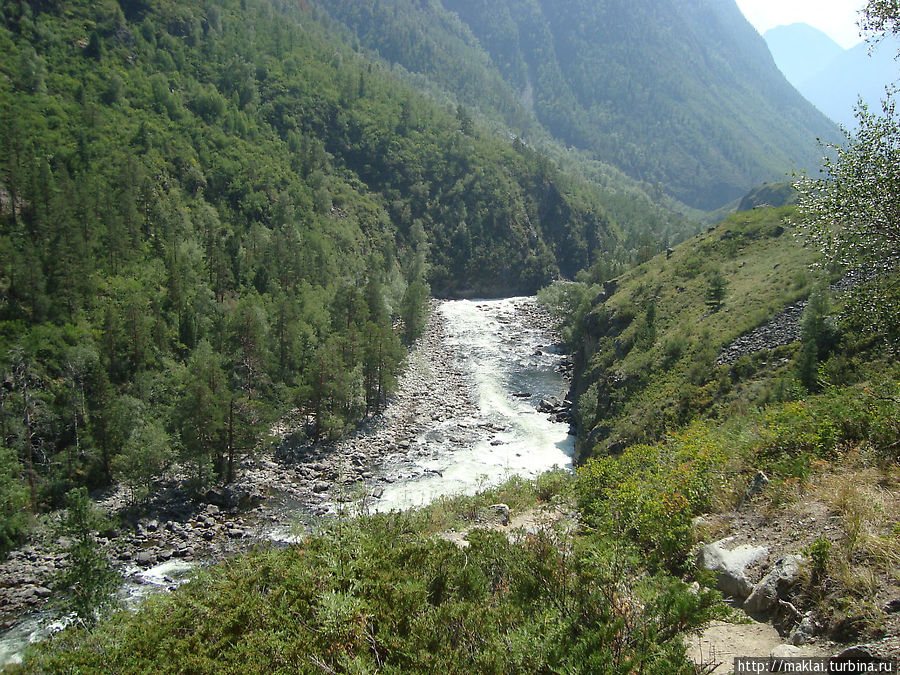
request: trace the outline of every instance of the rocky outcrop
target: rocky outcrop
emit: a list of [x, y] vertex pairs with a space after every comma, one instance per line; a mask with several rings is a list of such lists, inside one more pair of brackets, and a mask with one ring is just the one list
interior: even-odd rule
[[778, 561], [756, 586], [744, 603], [743, 609], [752, 616], [759, 616], [768, 614], [777, 604], [779, 600], [787, 598], [788, 593], [797, 581], [804, 561], [801, 555], [788, 555]]
[[743, 356], [751, 355], [763, 350], [770, 350], [796, 342], [800, 339], [801, 332], [800, 321], [807, 304], [806, 299], [790, 305], [774, 316], [769, 321], [748, 333], [738, 338], [722, 350], [716, 361], [716, 365], [731, 365]]
[[768, 548], [746, 544], [731, 548], [726, 547], [734, 538], [730, 537], [713, 543], [702, 546], [698, 554], [698, 564], [704, 569], [718, 573], [716, 588], [726, 596], [742, 600], [746, 598], [753, 592], [754, 588], [747, 575], [746, 570], [749, 566], [763, 558], [768, 554]]

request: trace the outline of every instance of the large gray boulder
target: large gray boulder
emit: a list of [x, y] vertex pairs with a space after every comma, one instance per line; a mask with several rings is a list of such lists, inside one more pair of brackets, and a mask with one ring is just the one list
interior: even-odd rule
[[743, 606], [744, 610], [749, 614], [754, 615], [766, 614], [777, 605], [778, 600], [786, 597], [788, 591], [798, 580], [803, 564], [803, 557], [799, 555], [787, 555], [775, 563], [773, 567], [755, 587]]
[[702, 546], [698, 555], [698, 564], [704, 569], [718, 573], [717, 588], [725, 595], [742, 600], [750, 595], [753, 590], [753, 586], [746, 575], [746, 568], [768, 554], [768, 548], [746, 544], [727, 549], [728, 544], [733, 541], [734, 537], [730, 537], [713, 543]]

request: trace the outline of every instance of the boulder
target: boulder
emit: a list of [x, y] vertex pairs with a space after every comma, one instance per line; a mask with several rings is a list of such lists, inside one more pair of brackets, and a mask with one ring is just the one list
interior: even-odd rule
[[156, 561], [156, 557], [153, 552], [148, 550], [144, 550], [137, 553], [133, 558], [134, 562], [141, 566], [148, 567], [153, 565]]
[[803, 564], [803, 558], [799, 555], [788, 555], [777, 561], [773, 567], [755, 587], [743, 606], [744, 610], [749, 614], [754, 615], [767, 614], [776, 604], [779, 599], [784, 599], [787, 592], [797, 581]]
[[507, 504], [499, 503], [485, 508], [482, 514], [483, 519], [490, 522], [495, 522], [505, 526], [510, 524], [510, 510]]
[[717, 589], [727, 596], [743, 600], [751, 594], [753, 587], [746, 575], [745, 571], [748, 566], [764, 557], [769, 553], [767, 548], [746, 544], [730, 549], [725, 546], [735, 538], [730, 537], [701, 547], [698, 556], [698, 564], [704, 569], [718, 573]]
[[762, 493], [769, 484], [769, 480], [765, 473], [758, 471], [743, 495], [742, 501], [746, 502], [753, 499]]
[[774, 659], [795, 658], [802, 656], [802, 651], [796, 646], [788, 644], [782, 644], [775, 647], [770, 653], [770, 657]]

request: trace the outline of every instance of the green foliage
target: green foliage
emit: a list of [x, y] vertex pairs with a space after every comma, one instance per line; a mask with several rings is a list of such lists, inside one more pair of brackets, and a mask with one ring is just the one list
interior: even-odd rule
[[[794, 207], [756, 209], [730, 216], [718, 226], [626, 272], [595, 291], [573, 287], [574, 302], [567, 303], [570, 331], [580, 337], [574, 342], [577, 360], [575, 387], [581, 458], [636, 443], [652, 443], [699, 417], [714, 417], [788, 396], [786, 385], [797, 371], [779, 359], [791, 359], [797, 347], [785, 347], [776, 355], [766, 351], [729, 366], [716, 366], [716, 360], [729, 343], [763, 323], [783, 307], [806, 297], [812, 281], [806, 271], [816, 254], [784, 226]], [[834, 337], [823, 314], [828, 329], [819, 332], [824, 360]], [[560, 291], [546, 291], [547, 298]], [[796, 272], [804, 272], [798, 284]]]
[[828, 321], [829, 303], [824, 290], [818, 289], [811, 294], [801, 321], [801, 348], [797, 360], [798, 375], [801, 383], [810, 390], [817, 388], [817, 375], [819, 362], [825, 358], [836, 341], [835, 331]]
[[812, 577], [811, 582], [816, 585], [827, 573], [829, 562], [831, 558], [831, 543], [827, 538], [819, 537], [808, 546], [806, 550], [806, 554], [809, 558]]
[[715, 269], [710, 272], [707, 278], [708, 285], [705, 294], [705, 300], [708, 307], [713, 311], [718, 311], [721, 307], [722, 303], [725, 298], [727, 290], [727, 282], [720, 269]]
[[85, 488], [72, 489], [66, 496], [66, 513], [60, 525], [60, 534], [71, 542], [63, 548], [68, 558], [68, 564], [57, 580], [58, 589], [65, 596], [64, 606], [75, 613], [80, 622], [85, 625], [93, 625], [99, 617], [102, 610], [114, 604], [114, 593], [120, 581], [118, 575], [114, 572], [95, 538], [95, 531], [104, 527], [104, 520], [93, 505]]
[[153, 420], [142, 424], [134, 429], [125, 444], [122, 452], [114, 458], [112, 467], [114, 475], [129, 488], [132, 498], [135, 502], [149, 499], [153, 491], [154, 482], [168, 469], [175, 457], [171, 439], [160, 421]]
[[323, 532], [285, 550], [262, 550], [201, 573], [200, 578], [168, 596], [151, 599], [136, 614], [119, 614], [90, 633], [70, 629], [31, 653], [25, 668], [47, 672], [66, 670], [101, 672], [231, 672], [269, 673], [360, 672], [409, 673], [413, 672], [484, 673], [534, 672], [629, 673], [637, 663], [647, 672], [690, 673], [682, 637], [716, 615], [717, 602], [711, 592], [692, 593], [682, 581], [662, 575], [643, 576], [618, 547], [549, 530], [509, 540], [505, 534], [486, 530], [471, 530], [465, 549], [439, 539], [425, 538], [409, 514], [390, 514], [327, 524]]
[[21, 475], [21, 466], [14, 453], [0, 444], [0, 555], [11, 549], [21, 538], [27, 525], [28, 491]]
[[900, 201], [900, 121], [893, 97], [890, 92], [882, 104], [880, 113], [870, 112], [866, 106], [861, 106], [856, 113], [858, 124], [855, 132], [846, 131], [844, 144], [829, 146], [833, 155], [824, 159], [823, 178], [816, 180], [806, 177], [795, 184], [801, 195], [799, 216], [825, 255], [826, 264], [867, 283], [860, 284], [853, 292], [855, 296], [854, 308], [887, 337], [896, 340], [897, 309], [893, 297], [896, 272], [896, 254], [900, 237], [896, 215]]
[[142, 493], [163, 464], [160, 453], [136, 446], [146, 420], [156, 420], [150, 446], [161, 450], [166, 433], [196, 487], [233, 478], [235, 458], [254, 449], [267, 422], [296, 407], [308, 418], [310, 437], [336, 437], [382, 407], [396, 380], [404, 350], [424, 328], [429, 292], [491, 294], [533, 291], [559, 273], [571, 276], [591, 261], [592, 252], [616, 236], [593, 189], [532, 149], [486, 133], [465, 105], [450, 110], [433, 103], [381, 65], [349, 49], [317, 9], [265, 0], [171, 3], [78, 2], [5, 4], [0, 24], [0, 126], [0, 351], [3, 371], [14, 384], [1, 410], [7, 444], [21, 461], [33, 510], [60, 503], [69, 487], [108, 483], [114, 473]]
[[697, 424], [671, 437], [666, 443], [655, 446], [639, 445], [630, 446], [620, 456], [594, 457], [579, 468], [577, 488], [578, 500], [587, 524], [603, 533], [637, 544], [650, 568], [663, 568], [676, 572], [683, 568], [692, 541], [691, 518], [709, 509], [712, 497], [721, 481], [721, 474], [726, 454], [709, 427]]
[[561, 331], [564, 341], [571, 346], [577, 345], [582, 335], [582, 320], [584, 316], [590, 309], [592, 301], [600, 291], [598, 286], [580, 282], [557, 282], [540, 290], [537, 296], [539, 303], [549, 310], [557, 319], [561, 320], [562, 327]]

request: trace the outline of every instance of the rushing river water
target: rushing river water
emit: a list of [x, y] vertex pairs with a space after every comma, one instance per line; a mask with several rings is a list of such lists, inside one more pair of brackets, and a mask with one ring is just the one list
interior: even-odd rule
[[547, 343], [551, 341], [544, 326], [536, 325], [527, 309], [535, 302], [530, 298], [512, 298], [500, 300], [443, 302], [439, 309], [445, 320], [446, 348], [452, 351], [457, 365], [469, 383], [476, 410], [473, 414], [453, 416], [422, 434], [405, 450], [386, 459], [379, 473], [390, 481], [375, 506], [380, 511], [426, 504], [441, 495], [474, 493], [480, 488], [514, 476], [530, 477], [555, 467], [571, 469], [574, 443], [567, 424], [550, 420], [549, 416], [536, 410], [540, 401], [549, 397], [564, 398], [568, 386], [556, 369], [563, 357]]
[[[369, 491], [378, 495], [373, 508], [384, 511], [423, 505], [442, 495], [469, 494], [513, 476], [531, 477], [555, 467], [571, 469], [574, 443], [567, 426], [536, 410], [541, 400], [553, 397], [564, 399], [568, 385], [557, 370], [563, 356], [552, 347], [553, 340], [542, 321], [535, 319], [534, 298], [512, 298], [499, 300], [441, 302], [437, 309], [443, 324], [443, 344], [430, 346], [451, 357], [456, 371], [462, 374], [471, 405], [447, 405], [438, 422], [431, 422], [403, 448], [376, 463], [367, 480]], [[129, 578], [118, 593], [125, 606], [136, 606], [148, 593], [164, 591], [188, 579], [193, 565], [173, 560], [148, 569], [123, 570]], [[0, 637], [0, 666], [18, 659], [27, 642], [42, 639], [63, 625], [49, 611], [26, 616]], [[265, 533], [273, 539], [293, 539], [290, 525], [296, 512], [273, 505], [267, 508], [284, 522]], [[425, 363], [418, 366], [429, 370], [433, 364]], [[436, 372], [437, 380], [449, 374]]]

